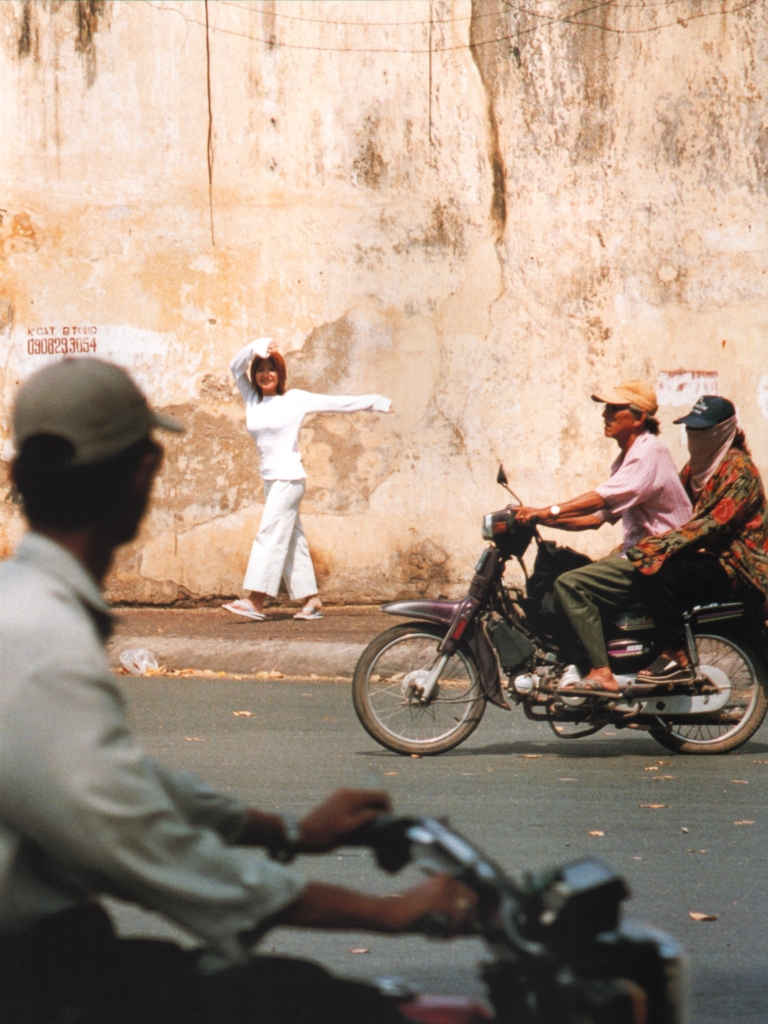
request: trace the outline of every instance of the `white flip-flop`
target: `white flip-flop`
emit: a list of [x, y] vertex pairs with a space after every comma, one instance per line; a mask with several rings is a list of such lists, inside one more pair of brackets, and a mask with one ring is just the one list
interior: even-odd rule
[[294, 619], [310, 621], [324, 618], [322, 613], [319, 609], [313, 608], [308, 611], [304, 609], [294, 615]]
[[239, 600], [223, 605], [223, 608], [237, 615], [256, 621], [264, 621], [266, 617], [263, 613], [258, 612], [251, 606], [249, 601]]

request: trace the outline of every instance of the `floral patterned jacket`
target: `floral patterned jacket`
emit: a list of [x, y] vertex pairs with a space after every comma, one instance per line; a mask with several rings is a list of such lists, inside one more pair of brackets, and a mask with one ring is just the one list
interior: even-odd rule
[[[687, 548], [704, 549], [716, 555], [735, 587], [743, 584], [760, 592], [764, 600], [768, 599], [768, 506], [759, 473], [749, 454], [735, 447], [729, 450], [695, 502], [691, 520], [682, 527], [659, 536], [645, 538], [627, 552], [627, 557], [641, 573], [654, 574], [670, 556]], [[686, 464], [680, 475], [682, 483], [689, 495], [690, 464]]]

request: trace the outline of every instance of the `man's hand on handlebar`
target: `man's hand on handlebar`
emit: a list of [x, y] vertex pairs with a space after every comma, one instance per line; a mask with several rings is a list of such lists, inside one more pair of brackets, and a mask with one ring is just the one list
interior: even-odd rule
[[319, 853], [328, 851], [342, 844], [346, 838], [365, 825], [392, 809], [388, 794], [384, 791], [341, 789], [335, 793], [301, 820], [299, 824], [303, 852]]
[[[391, 809], [389, 797], [385, 791], [351, 790], [339, 790], [303, 818], [298, 824], [299, 840], [293, 852], [310, 853], [326, 852], [344, 843], [350, 835]], [[264, 813], [254, 808], [249, 810], [247, 824], [238, 841], [241, 845], [265, 847], [271, 849], [279, 847], [284, 838], [284, 821], [279, 815]]]
[[467, 932], [477, 916], [478, 898], [476, 893], [449, 874], [439, 873], [393, 899], [391, 931], [419, 931], [419, 923], [430, 917], [439, 917], [447, 934], [459, 934]]
[[530, 507], [522, 506], [514, 509], [515, 515], [515, 522], [524, 525], [534, 525], [541, 520], [542, 516], [546, 516], [549, 510], [547, 509], [535, 509]]
[[600, 528], [604, 520], [595, 514], [607, 506], [604, 500], [595, 490], [568, 501], [540, 508], [523, 506], [515, 510], [515, 522], [525, 525], [543, 525], [565, 530], [579, 530]]

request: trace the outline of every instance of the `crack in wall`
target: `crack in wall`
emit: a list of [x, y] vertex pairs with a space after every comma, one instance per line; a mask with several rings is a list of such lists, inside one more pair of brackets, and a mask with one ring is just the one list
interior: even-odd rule
[[210, 38], [209, 7], [209, 0], [205, 0], [205, 26], [206, 60], [207, 105], [208, 113], [207, 158], [209, 208], [211, 243], [215, 248], [215, 239], [213, 205], [213, 168], [214, 158], [213, 135], [213, 119], [211, 81], [211, 61]]

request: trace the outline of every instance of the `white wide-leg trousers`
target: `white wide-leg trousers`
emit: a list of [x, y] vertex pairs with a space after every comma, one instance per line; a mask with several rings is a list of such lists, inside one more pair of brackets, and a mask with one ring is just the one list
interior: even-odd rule
[[305, 480], [264, 480], [265, 506], [258, 534], [254, 541], [244, 581], [244, 590], [264, 593], [273, 597], [278, 594], [281, 577], [284, 578], [290, 599], [297, 600], [317, 593], [317, 585], [308, 545], [299, 516], [299, 508], [305, 489]]

